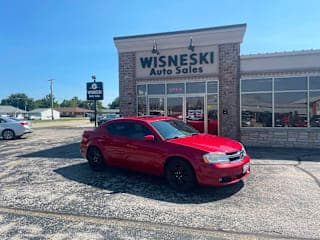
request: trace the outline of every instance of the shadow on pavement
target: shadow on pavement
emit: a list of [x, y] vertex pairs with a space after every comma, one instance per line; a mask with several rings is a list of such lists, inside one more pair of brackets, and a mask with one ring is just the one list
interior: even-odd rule
[[[246, 147], [247, 151], [252, 159], [267, 160], [281, 160], [304, 161], [309, 161], [320, 162], [320, 149], [309, 149], [287, 148], [280, 148], [258, 147]], [[55, 158], [82, 158], [82, 157], [79, 151], [80, 143], [76, 142], [77, 143], [73, 143], [52, 148], [38, 151], [18, 156], [21, 157], [25, 157], [30, 158], [34, 157]]]
[[224, 187], [199, 187], [195, 190], [189, 193], [179, 193], [169, 188], [164, 178], [156, 177], [111, 167], [108, 167], [104, 172], [96, 172], [92, 171], [87, 163], [83, 163], [60, 168], [54, 171], [68, 179], [84, 184], [107, 190], [113, 192], [110, 194], [123, 193], [131, 194], [151, 199], [168, 202], [177, 203], [191, 203], [198, 204], [221, 200], [229, 197], [240, 191], [245, 184], [241, 181], [236, 184]]
[[18, 157], [31, 158], [82, 158], [81, 154], [80, 153], [80, 144], [81, 143], [77, 142], [75, 143], [69, 144], [51, 148], [30, 153], [18, 156]]
[[255, 147], [247, 147], [247, 151], [250, 156], [252, 159], [267, 160], [282, 160], [303, 161], [309, 161], [320, 162], [320, 149], [309, 149], [287, 148], [277, 148]]

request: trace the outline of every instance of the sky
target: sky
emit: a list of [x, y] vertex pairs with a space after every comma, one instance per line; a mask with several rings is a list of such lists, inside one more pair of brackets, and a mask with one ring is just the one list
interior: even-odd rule
[[245, 23], [247, 27], [243, 42], [241, 46], [241, 54], [247, 54], [314, 49], [320, 49], [320, 0], [313, 0], [250, 0], [196, 0], [163, 0], [159, 1], [147, 0], [0, 0], [0, 100], [7, 97], [13, 93], [24, 93], [35, 99], [39, 99], [50, 93], [49, 79], [54, 79], [53, 86], [53, 93], [58, 102], [77, 96], [82, 100], [86, 100], [86, 82], [90, 81], [93, 74], [104, 83], [104, 102], [105, 106], [118, 96], [118, 55], [112, 37], [193, 29]]

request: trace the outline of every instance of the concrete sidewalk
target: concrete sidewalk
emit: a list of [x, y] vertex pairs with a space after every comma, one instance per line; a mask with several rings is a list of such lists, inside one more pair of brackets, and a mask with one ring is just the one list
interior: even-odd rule
[[248, 154], [252, 157], [252, 163], [256, 165], [292, 165], [297, 168], [309, 175], [316, 183], [320, 188], [320, 167], [319, 169], [320, 161], [320, 149], [310, 149], [274, 148], [252, 147], [248, 147], [247, 150]]

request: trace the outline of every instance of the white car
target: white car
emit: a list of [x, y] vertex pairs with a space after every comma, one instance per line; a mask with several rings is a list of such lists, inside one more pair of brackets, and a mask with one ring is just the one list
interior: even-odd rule
[[30, 120], [41, 120], [41, 117], [39, 117], [41, 116], [31, 115], [27, 118]]
[[15, 139], [15, 138], [23, 136], [24, 134], [31, 133], [32, 131], [31, 127], [28, 121], [18, 120], [13, 119], [4, 117], [0, 117], [0, 137], [1, 137], [6, 140], [8, 140]]

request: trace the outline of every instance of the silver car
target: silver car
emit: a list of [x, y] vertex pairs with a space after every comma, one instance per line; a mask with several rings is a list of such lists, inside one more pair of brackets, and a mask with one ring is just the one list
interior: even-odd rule
[[31, 133], [32, 131], [31, 127], [28, 121], [18, 120], [12, 119], [5, 117], [0, 117], [0, 137], [1, 137], [6, 140], [10, 140], [15, 138], [23, 136], [24, 134]]

